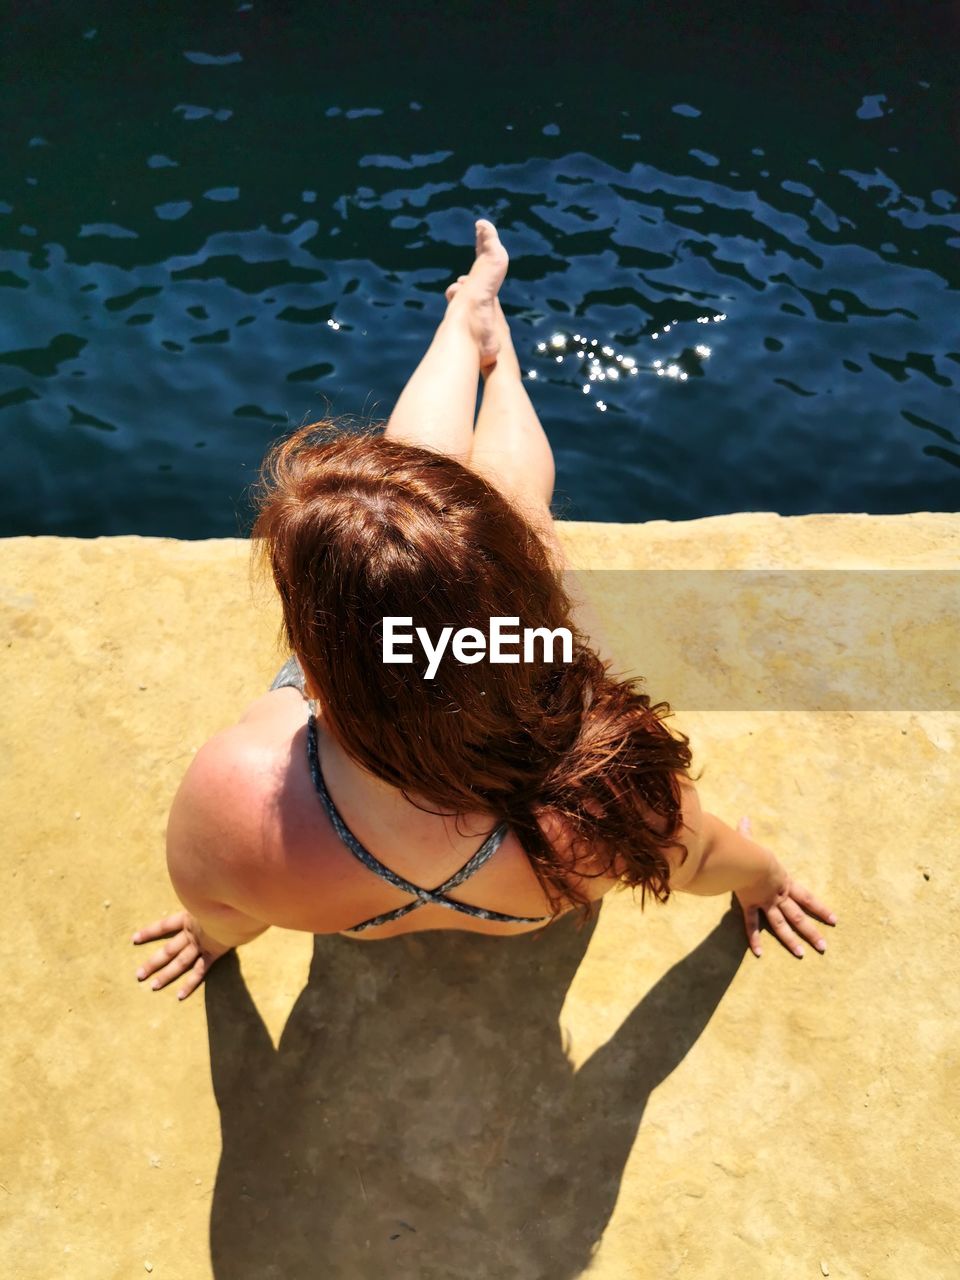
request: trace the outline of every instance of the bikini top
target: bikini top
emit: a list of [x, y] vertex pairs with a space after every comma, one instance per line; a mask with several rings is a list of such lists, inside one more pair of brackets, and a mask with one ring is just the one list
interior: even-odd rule
[[316, 717], [312, 708], [307, 727], [307, 747], [309, 767], [316, 791], [336, 833], [347, 848], [369, 869], [392, 885], [415, 896], [412, 902], [373, 917], [342, 932], [359, 933], [371, 927], [402, 918], [426, 903], [434, 903], [473, 917], [499, 922], [538, 923], [549, 921], [551, 916], [525, 917], [505, 914], [480, 908], [448, 898], [445, 893], [461, 884], [484, 865], [500, 846], [508, 830], [507, 824], [502, 824], [493, 831], [462, 868], [435, 889], [427, 889], [414, 885], [388, 868], [363, 846], [345, 824], [326, 787], [319, 760]]

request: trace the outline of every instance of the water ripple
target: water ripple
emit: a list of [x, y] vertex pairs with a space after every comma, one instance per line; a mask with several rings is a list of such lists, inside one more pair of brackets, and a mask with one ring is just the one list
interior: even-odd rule
[[468, 266], [474, 217], [496, 218], [513, 260], [503, 297], [529, 387], [557, 451], [559, 508], [577, 519], [683, 518], [734, 509], [893, 511], [960, 508], [956, 424], [956, 248], [960, 246], [954, 156], [927, 122], [944, 116], [949, 93], [932, 49], [930, 74], [910, 79], [895, 57], [873, 63], [868, 84], [827, 79], [804, 112], [793, 101], [802, 84], [766, 86], [762, 100], [704, 71], [684, 82], [610, 72], [592, 95], [559, 92], [546, 67], [525, 70], [523, 105], [506, 94], [477, 104], [453, 82], [415, 96], [343, 71], [334, 98], [315, 77], [326, 48], [307, 22], [293, 43], [274, 42], [257, 8], [179, 37], [158, 30], [137, 81], [116, 29], [78, 28], [32, 50], [63, 90], [29, 93], [8, 113], [11, 157], [0, 194], [1, 287], [10, 303], [0, 319], [0, 422], [19, 483], [4, 499], [5, 531], [235, 533], [244, 490], [268, 441], [287, 425], [330, 413], [384, 418], [442, 314], [445, 283]]

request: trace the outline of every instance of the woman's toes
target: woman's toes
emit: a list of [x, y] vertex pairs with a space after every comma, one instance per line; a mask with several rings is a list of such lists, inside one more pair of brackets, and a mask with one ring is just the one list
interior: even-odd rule
[[485, 253], [494, 251], [500, 244], [498, 233], [493, 223], [486, 219], [478, 219], [475, 224], [475, 246], [476, 256], [479, 257]]
[[478, 347], [482, 368], [494, 364], [500, 349], [505, 323], [497, 302], [497, 294], [507, 272], [509, 258], [492, 223], [483, 218], [476, 221], [476, 257], [469, 273], [461, 276], [444, 290], [448, 304], [457, 299], [457, 310], [464, 316]]
[[483, 218], [476, 221], [476, 259], [470, 274], [475, 276], [487, 297], [495, 297], [506, 275], [509, 263], [509, 257], [492, 223]]

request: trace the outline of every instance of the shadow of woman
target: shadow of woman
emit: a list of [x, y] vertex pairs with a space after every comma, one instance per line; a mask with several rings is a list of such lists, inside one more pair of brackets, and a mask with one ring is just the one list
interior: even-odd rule
[[231, 954], [218, 963], [205, 987], [213, 1083], [222, 1125], [222, 1152], [212, 1204], [211, 1257], [217, 1280], [295, 1280], [469, 1276], [474, 1280], [561, 1280], [582, 1275], [609, 1219], [647, 1098], [679, 1063], [702, 1032], [739, 967], [745, 948], [741, 921], [732, 907], [696, 949], [666, 972], [615, 1033], [576, 1073], [564, 1053], [558, 1026], [559, 1011], [596, 924], [578, 934], [571, 915], [541, 933], [501, 939], [455, 932], [431, 932], [364, 944], [317, 936], [310, 974], [275, 1050]]

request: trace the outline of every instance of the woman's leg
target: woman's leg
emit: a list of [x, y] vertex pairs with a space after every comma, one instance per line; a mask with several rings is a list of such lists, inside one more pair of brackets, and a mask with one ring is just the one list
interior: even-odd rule
[[506, 319], [497, 301], [497, 335], [500, 349], [495, 365], [484, 371], [483, 397], [475, 428], [470, 464], [487, 477], [511, 499], [536, 510], [549, 512], [555, 480], [555, 464], [550, 444], [526, 390]]
[[[429, 348], [399, 398], [385, 430], [386, 437], [448, 453], [481, 473], [525, 513], [563, 563], [563, 551], [556, 537], [550, 509], [555, 467], [551, 448], [523, 384], [520, 367], [497, 295], [507, 270], [508, 257], [492, 224], [482, 219], [476, 223], [476, 259], [470, 272], [447, 289], [448, 309]], [[483, 399], [474, 430], [477, 382], [481, 370], [484, 377]]]
[[[551, 446], [523, 383], [521, 370], [506, 319], [497, 300], [495, 304], [496, 334], [499, 350], [495, 365], [483, 369], [484, 384], [481, 406], [477, 418], [468, 465], [486, 478], [519, 508], [549, 546], [560, 568], [567, 567], [566, 555], [557, 535], [550, 507], [555, 481], [555, 466]], [[460, 285], [455, 283], [448, 290], [448, 297], [455, 297]]]
[[509, 259], [491, 223], [481, 220], [476, 224], [476, 259], [470, 271], [450, 299], [447, 311], [424, 357], [403, 390], [384, 430], [387, 438], [436, 450], [467, 462], [472, 448], [479, 371], [498, 357], [495, 299], [506, 272]]

